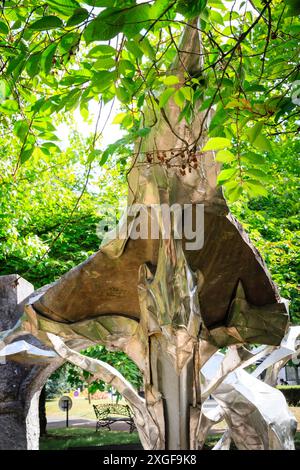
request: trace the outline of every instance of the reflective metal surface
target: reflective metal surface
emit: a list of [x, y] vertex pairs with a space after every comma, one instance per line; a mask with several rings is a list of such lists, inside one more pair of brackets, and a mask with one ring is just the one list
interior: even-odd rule
[[[294, 449], [294, 437], [297, 427], [297, 421], [290, 411], [283, 395], [280, 391], [266, 384], [240, 368], [234, 372], [230, 373], [211, 394], [221, 408], [230, 432], [230, 436], [239, 450], [276, 450], [283, 449], [290, 450]], [[225, 355], [217, 352], [204, 366], [201, 373], [205, 381], [213, 380], [218, 367]], [[226, 440], [228, 445], [228, 435]]]

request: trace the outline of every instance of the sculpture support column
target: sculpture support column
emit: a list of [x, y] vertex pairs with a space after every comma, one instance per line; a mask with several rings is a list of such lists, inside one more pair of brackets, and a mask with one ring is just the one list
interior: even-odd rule
[[[20, 396], [20, 391], [22, 388], [22, 384], [32, 369], [30, 366], [24, 366], [11, 361], [5, 361], [0, 364], [0, 450], [11, 449], [16, 450], [27, 449], [26, 418], [24, 412], [25, 407], [24, 396]], [[6, 276], [0, 276], [0, 330], [7, 330], [13, 327], [17, 321], [20, 315], [20, 305], [24, 299], [33, 292], [33, 286], [25, 280], [16, 275], [8, 275]]]
[[[39, 362], [35, 365], [27, 358], [27, 365], [17, 362], [8, 360], [0, 361], [0, 450], [37, 450], [39, 446], [39, 399], [40, 393], [47, 379], [65, 361], [58, 357], [47, 362], [47, 357], [44, 363]], [[24, 302], [34, 291], [33, 285], [17, 275], [17, 274], [0, 276], [0, 331], [4, 332], [13, 328], [23, 313], [24, 307]], [[42, 346], [36, 338], [24, 332], [25, 338], [29, 345]]]
[[165, 435], [166, 449], [171, 450], [180, 450], [189, 448], [189, 409], [192, 403], [192, 398], [193, 386], [192, 388], [193, 376], [192, 361], [187, 362], [179, 373], [175, 370], [174, 365], [167, 352], [160, 348], [158, 349], [157, 376], [157, 383], [154, 383], [155, 388], [161, 393], [163, 402], [165, 423]]
[[201, 323], [200, 310], [198, 300], [197, 275], [191, 271], [186, 261], [181, 242], [172, 240], [162, 241], [159, 249], [158, 262], [155, 274], [150, 271], [146, 265], [141, 266], [139, 281], [139, 296], [141, 312], [141, 327], [145, 338], [149, 337], [148, 363], [149, 371], [144, 375], [147, 389], [147, 383], [161, 395], [164, 409], [165, 441], [165, 448], [169, 450], [183, 450], [189, 448], [190, 435], [190, 408], [199, 404], [200, 389], [196, 378], [199, 374], [199, 367], [195, 369], [199, 330]]

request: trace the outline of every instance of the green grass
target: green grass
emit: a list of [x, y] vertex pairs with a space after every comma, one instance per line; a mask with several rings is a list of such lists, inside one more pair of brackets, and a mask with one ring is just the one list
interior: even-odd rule
[[[73, 404], [69, 414], [70, 419], [87, 419], [96, 420], [94, 410], [92, 405], [111, 403], [111, 400], [107, 399], [97, 400], [92, 400], [90, 405], [87, 398], [81, 397], [75, 398], [71, 395], [72, 400]], [[59, 399], [57, 398], [51, 400], [47, 400], [46, 405], [46, 410], [47, 418], [58, 419], [65, 420], [65, 413], [59, 409], [58, 403]], [[118, 403], [123, 404], [127, 403], [123, 400]]]
[[[131, 434], [126, 432], [102, 430], [97, 433], [93, 430], [89, 428], [62, 428], [58, 429], [52, 429], [48, 431], [48, 435], [40, 439], [40, 450], [64, 450], [69, 448], [107, 445], [118, 444], [134, 444], [139, 443], [138, 434], [135, 432]], [[208, 437], [207, 441], [204, 448], [208, 450], [214, 446], [220, 438], [222, 434], [216, 434]], [[295, 446], [297, 450], [300, 450], [300, 432], [297, 432], [295, 439]]]
[[50, 429], [45, 437], [40, 438], [40, 450], [63, 450], [69, 448], [107, 445], [118, 444], [134, 444], [139, 443], [139, 438], [136, 432], [133, 433], [116, 431], [102, 430], [96, 433], [92, 428], [61, 428], [59, 429]]

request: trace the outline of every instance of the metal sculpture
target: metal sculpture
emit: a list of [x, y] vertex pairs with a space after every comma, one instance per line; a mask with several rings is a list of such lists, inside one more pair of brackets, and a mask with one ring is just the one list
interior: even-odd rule
[[[250, 364], [248, 359], [234, 371], [228, 374], [228, 368], [223, 367], [222, 383], [216, 384], [215, 378], [220, 364], [224, 364], [224, 354], [218, 352], [213, 355], [201, 370], [202, 379], [207, 388], [212, 381], [215, 385], [209, 389], [218, 406], [212, 409], [208, 407], [208, 401], [203, 403], [201, 415], [195, 437], [196, 448], [203, 446], [209, 431], [214, 425], [225, 419], [228, 428], [219, 442], [215, 445], [215, 450], [228, 450], [232, 440], [239, 450], [277, 450], [281, 449], [294, 450], [294, 438], [297, 428], [297, 421], [289, 409], [283, 394], [277, 389], [257, 378], [266, 369], [271, 371], [276, 384], [279, 371], [292, 356], [300, 353], [300, 347], [296, 345], [296, 341], [300, 334], [300, 327], [291, 327], [281, 343], [280, 347], [260, 348], [258, 352], [252, 351], [254, 360], [262, 356], [266, 356], [261, 364], [251, 373], [244, 371], [245, 367]], [[268, 380], [268, 373], [264, 378]]]
[[[105, 344], [108, 348], [124, 350], [136, 363], [144, 375], [145, 399], [140, 398], [118, 374], [113, 373], [123, 393], [132, 405], [141, 439], [146, 449], [189, 449], [201, 416], [201, 396], [200, 369], [220, 347], [256, 343], [278, 346], [286, 331], [288, 320], [287, 309], [270, 277], [265, 264], [240, 225], [230, 213], [217, 180], [219, 165], [214, 159], [214, 151], [203, 152], [210, 116], [203, 112], [195, 113], [191, 124], [179, 119], [180, 109], [171, 99], [165, 109], [159, 109], [156, 102], [145, 111], [146, 125], [151, 126], [151, 132], [137, 142], [129, 179], [128, 203], [129, 211], [124, 221], [129, 228], [124, 238], [120, 236], [103, 244], [100, 250], [86, 261], [67, 273], [55, 283], [36, 292], [26, 307], [21, 327], [16, 328], [10, 337], [14, 338], [25, 331], [39, 338], [43, 343], [55, 348], [59, 355], [89, 370], [106, 377], [103, 365], [87, 359], [70, 350], [80, 341]], [[195, 21], [186, 27], [175, 63], [169, 73], [178, 75], [178, 87], [182, 86], [188, 77], [203, 68], [199, 30]], [[191, 224], [195, 221], [199, 205], [204, 206], [203, 246], [196, 249], [189, 249], [193, 240], [179, 239], [176, 235], [177, 227], [172, 218], [167, 225], [161, 208], [178, 204], [184, 225], [186, 204], [191, 208]], [[140, 215], [129, 210], [138, 203], [150, 224], [150, 210], [153, 205], [159, 208], [157, 215], [159, 238], [136, 238], [131, 235], [139, 231]], [[237, 355], [248, 355], [243, 349], [237, 348]]]

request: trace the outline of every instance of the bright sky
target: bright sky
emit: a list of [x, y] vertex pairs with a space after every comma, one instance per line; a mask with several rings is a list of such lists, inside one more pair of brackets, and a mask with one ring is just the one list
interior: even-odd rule
[[[87, 136], [93, 133], [94, 134], [98, 110], [98, 104], [94, 101], [89, 102], [89, 111], [91, 123], [86, 122], [81, 115], [79, 109], [75, 109], [74, 115], [77, 129], [83, 136]], [[104, 149], [106, 146], [122, 137], [123, 133], [120, 129], [119, 125], [111, 124], [115, 115], [119, 112], [117, 103], [113, 107], [109, 120], [103, 132], [103, 137], [102, 141], [98, 143]], [[68, 145], [68, 139], [70, 132], [69, 126], [65, 123], [59, 125], [57, 131], [57, 136], [61, 141], [60, 146], [65, 149]], [[111, 106], [111, 102], [105, 105], [102, 110], [98, 130], [101, 130], [109, 114]]]

